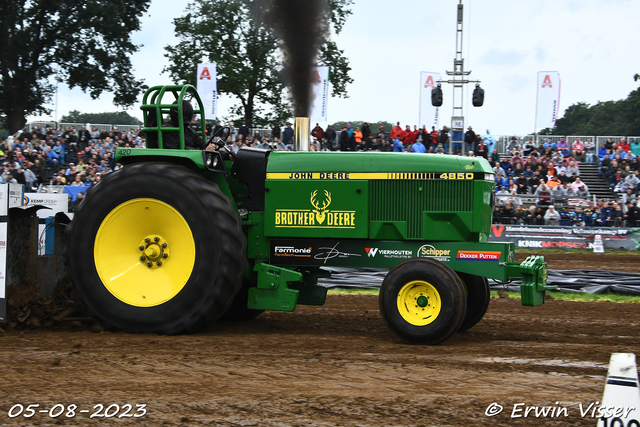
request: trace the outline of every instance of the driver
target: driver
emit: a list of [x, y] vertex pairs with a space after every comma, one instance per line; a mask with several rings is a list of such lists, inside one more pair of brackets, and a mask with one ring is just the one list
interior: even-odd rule
[[[184, 144], [185, 149], [196, 150], [214, 150], [218, 147], [214, 144], [207, 145], [200, 135], [190, 126], [193, 116], [193, 106], [187, 101], [183, 99], [182, 104], [183, 115], [182, 120], [184, 128]], [[179, 149], [180, 145], [179, 132], [175, 131], [163, 132], [163, 149]], [[177, 108], [172, 108], [169, 113], [170, 117], [168, 125], [171, 127], [179, 127], [180, 125]], [[157, 148], [157, 146], [148, 148]], [[176, 100], [173, 104], [177, 104]]]

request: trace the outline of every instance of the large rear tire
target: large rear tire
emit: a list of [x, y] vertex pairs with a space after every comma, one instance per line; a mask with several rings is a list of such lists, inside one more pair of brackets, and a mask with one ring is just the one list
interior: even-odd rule
[[466, 291], [467, 297], [467, 307], [465, 317], [458, 331], [465, 331], [476, 325], [482, 319], [486, 313], [490, 302], [490, 289], [487, 278], [483, 277], [464, 273], [457, 273], [462, 281]]
[[109, 174], [98, 185], [91, 187], [69, 227], [68, 261], [70, 274], [78, 297], [90, 312], [108, 327], [134, 332], [173, 334], [192, 331], [222, 315], [240, 288], [245, 261], [245, 241], [240, 220], [230, 201], [216, 185], [184, 167], [165, 163], [139, 163]]
[[459, 278], [453, 270], [441, 262], [428, 258], [414, 258], [402, 262], [390, 270], [382, 283], [379, 298], [379, 306], [383, 320], [392, 331], [406, 343], [434, 345], [447, 340], [459, 329], [466, 311], [466, 301], [464, 288]]

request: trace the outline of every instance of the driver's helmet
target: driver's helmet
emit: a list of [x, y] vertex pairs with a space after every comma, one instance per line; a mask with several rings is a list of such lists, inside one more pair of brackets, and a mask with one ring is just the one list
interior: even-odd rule
[[[191, 123], [193, 116], [193, 107], [188, 101], [184, 100], [182, 101], [183, 117], [183, 123]], [[179, 123], [178, 117], [178, 113], [177, 108], [172, 108], [170, 111], [170, 115], [171, 119], [175, 124]], [[177, 105], [177, 101], [172, 103]]]

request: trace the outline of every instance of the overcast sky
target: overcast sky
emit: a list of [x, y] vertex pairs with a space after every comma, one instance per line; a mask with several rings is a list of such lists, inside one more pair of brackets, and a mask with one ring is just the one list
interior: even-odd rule
[[[484, 107], [471, 107], [470, 94], [465, 96], [464, 108], [465, 122], [477, 131], [489, 128], [494, 135], [524, 134], [534, 131], [537, 71], [558, 71], [562, 80], [560, 111], [577, 102], [595, 103], [626, 98], [640, 83], [633, 80], [633, 75], [640, 72], [640, 58], [636, 47], [640, 37], [640, 0], [538, 0], [534, 1], [494, 0], [464, 0], [463, 54], [466, 70], [471, 70], [470, 80], [480, 80], [485, 91]], [[350, 18], [336, 41], [350, 61], [353, 83], [347, 87], [349, 98], [331, 98], [328, 103], [329, 122], [362, 120], [372, 122], [383, 120], [411, 125], [418, 124], [420, 71], [444, 72], [454, 68], [457, 0], [355, 0]], [[144, 45], [132, 59], [135, 74], [150, 86], [170, 83], [168, 75], [160, 72], [167, 63], [163, 46], [174, 43], [172, 19], [185, 13], [177, 1], [152, 0], [148, 13], [142, 19], [142, 30], [133, 35], [134, 42]], [[61, 86], [58, 93], [58, 118], [74, 109], [84, 112], [115, 111], [110, 93], [95, 101], [79, 90], [71, 91]], [[440, 126], [450, 124], [453, 89], [445, 84]], [[223, 98], [219, 104], [222, 117], [231, 103]], [[129, 113], [141, 116], [137, 105]]]

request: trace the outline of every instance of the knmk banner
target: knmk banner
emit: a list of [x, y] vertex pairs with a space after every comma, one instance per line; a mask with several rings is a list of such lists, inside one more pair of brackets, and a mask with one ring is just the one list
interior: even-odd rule
[[536, 119], [536, 131], [548, 128], [552, 128], [555, 126], [559, 110], [560, 94], [560, 77], [558, 72], [554, 71], [542, 71], [538, 73], [537, 84]]
[[419, 122], [419, 126], [426, 126], [429, 131], [433, 125], [437, 130], [439, 127], [439, 107], [434, 107], [431, 103], [431, 92], [437, 85], [437, 81], [439, 81], [441, 77], [441, 73], [427, 72], [422, 71], [421, 76]]
[[498, 242], [515, 242], [515, 248], [536, 249], [550, 249], [554, 248], [571, 249], [593, 249], [594, 236], [601, 235], [605, 249], [612, 250], [616, 249], [620, 250], [637, 251], [640, 247], [640, 229], [636, 228], [596, 227], [578, 227], [507, 225], [492, 225], [489, 241]]
[[310, 121], [324, 122], [328, 121], [327, 116], [327, 106], [329, 94], [329, 67], [324, 66], [322, 67], [316, 67], [313, 73], [313, 95], [312, 104], [310, 110]]
[[217, 84], [216, 63], [204, 63], [197, 66], [197, 91], [202, 101], [205, 112], [205, 119], [210, 120], [215, 120], [217, 117]]

